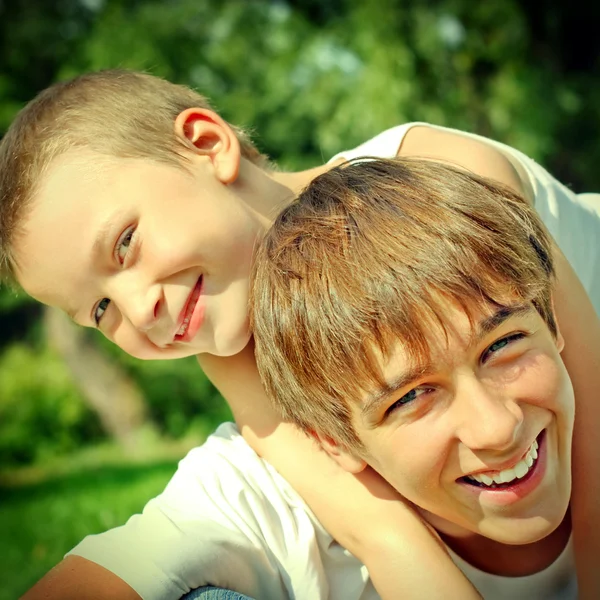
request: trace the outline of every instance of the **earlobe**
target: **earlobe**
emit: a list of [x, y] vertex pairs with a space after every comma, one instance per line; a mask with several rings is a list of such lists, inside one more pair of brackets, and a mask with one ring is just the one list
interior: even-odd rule
[[331, 438], [327, 436], [323, 436], [317, 433], [313, 433], [314, 436], [320, 444], [324, 451], [328, 453], [332, 459], [340, 465], [344, 470], [354, 474], [360, 473], [362, 471], [367, 467], [366, 461], [342, 446]]
[[554, 303], [554, 299], [552, 297], [551, 304], [552, 313], [556, 329], [556, 336], [555, 341], [559, 354], [563, 351], [565, 345], [565, 341], [562, 335], [558, 321], [556, 315], [555, 307]]
[[564, 338], [561, 333], [560, 330], [557, 325], [556, 343], [559, 354], [563, 351], [565, 344]]
[[232, 183], [238, 178], [241, 155], [239, 141], [230, 126], [218, 115], [211, 110], [200, 108], [189, 108], [179, 114], [176, 119], [174, 125], [175, 133], [195, 155], [209, 158], [219, 180], [226, 184]]

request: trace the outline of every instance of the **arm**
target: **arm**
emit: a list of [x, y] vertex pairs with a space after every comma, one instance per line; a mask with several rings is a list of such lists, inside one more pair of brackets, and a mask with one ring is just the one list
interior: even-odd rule
[[207, 375], [230, 403], [237, 423], [246, 440], [256, 452], [271, 463], [302, 497], [333, 537], [366, 565], [377, 591], [384, 600], [434, 598], [473, 600], [481, 597], [451, 560], [443, 544], [411, 507], [404, 503], [397, 493], [373, 471], [367, 470], [357, 476], [345, 472], [306, 435], [290, 424], [282, 423], [273, 410], [262, 388], [254, 360], [252, 344], [241, 353], [227, 358], [199, 355], [199, 362]]
[[558, 278], [554, 301], [559, 325], [565, 341], [565, 346], [562, 355], [573, 383], [576, 401], [576, 414], [573, 441], [573, 487], [571, 509], [579, 593], [579, 598], [586, 600], [600, 598], [600, 572], [597, 567], [600, 553], [600, 467], [598, 460], [600, 453], [600, 404], [598, 400], [600, 393], [600, 322], [582, 285], [565, 258], [558, 249], [555, 254]]
[[32, 588], [22, 596], [22, 600], [112, 600], [116, 598], [123, 600], [141, 600], [140, 596], [128, 585], [121, 579], [106, 569], [81, 557], [75, 556], [68, 556], [49, 572]]

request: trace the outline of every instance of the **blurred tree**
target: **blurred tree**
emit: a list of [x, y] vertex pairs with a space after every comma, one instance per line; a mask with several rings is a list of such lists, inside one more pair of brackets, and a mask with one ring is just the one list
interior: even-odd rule
[[[422, 120], [478, 132], [509, 143], [548, 165], [561, 178], [579, 189], [598, 190], [600, 179], [596, 166], [600, 157], [600, 39], [594, 34], [600, 15], [600, 5], [577, 0], [565, 4], [559, 0], [474, 2], [467, 0], [227, 0], [217, 3], [206, 0], [41, 0], [0, 0], [0, 131], [6, 127], [20, 106], [49, 83], [90, 70], [113, 67], [139, 68], [193, 86], [213, 99], [216, 107], [232, 122], [255, 128], [258, 145], [286, 168], [301, 168], [321, 162], [339, 150], [357, 144], [385, 128], [407, 120]], [[94, 338], [85, 338], [86, 348], [97, 348], [138, 384], [148, 407], [131, 411], [142, 416], [146, 410], [163, 433], [179, 437], [192, 427], [229, 417], [212, 386], [201, 376], [193, 359], [162, 364], [137, 362]], [[0, 290], [0, 347], [8, 354], [16, 342], [24, 340], [44, 354], [38, 309], [34, 305]]]
[[69, 369], [83, 397], [98, 416], [106, 432], [112, 437], [127, 451], [135, 451], [137, 444], [151, 427], [148, 418], [148, 412], [139, 388], [118, 364], [102, 353], [84, 329], [75, 325], [67, 315], [55, 309], [46, 307], [44, 314], [45, 329], [48, 337], [49, 346], [57, 351]]

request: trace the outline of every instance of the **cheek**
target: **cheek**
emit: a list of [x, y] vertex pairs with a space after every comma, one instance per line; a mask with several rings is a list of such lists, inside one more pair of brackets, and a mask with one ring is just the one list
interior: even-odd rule
[[370, 464], [406, 498], [417, 505], [427, 504], [427, 499], [438, 495], [445, 463], [449, 450], [449, 444], [442, 434], [436, 434], [433, 426], [418, 427], [414, 424], [404, 428], [400, 428], [393, 434], [387, 437], [384, 443], [378, 444], [378, 450], [371, 452], [373, 458]]
[[573, 412], [574, 400], [572, 385], [564, 364], [558, 355], [541, 354], [531, 358], [519, 379], [519, 389], [517, 393], [529, 403], [556, 413], [564, 413], [568, 415]]
[[159, 223], [157, 227], [142, 231], [141, 244], [141, 255], [146, 263], [151, 264], [157, 277], [167, 277], [191, 267], [196, 266], [200, 261], [200, 240], [195, 228], [190, 227], [190, 224], [183, 224], [181, 228], [172, 222], [161, 227]]
[[109, 332], [105, 333], [105, 337], [115, 344], [122, 350], [129, 355], [142, 360], [148, 360], [162, 358], [163, 351], [149, 342], [147, 338], [141, 335], [132, 327], [123, 321]]

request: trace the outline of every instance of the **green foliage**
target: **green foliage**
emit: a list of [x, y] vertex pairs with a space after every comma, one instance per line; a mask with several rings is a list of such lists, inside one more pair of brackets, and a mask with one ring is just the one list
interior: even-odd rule
[[[231, 412], [221, 396], [201, 370], [194, 356], [184, 359], [164, 361], [142, 361], [125, 354], [121, 350], [98, 333], [98, 342], [107, 353], [116, 358], [138, 384], [148, 404], [152, 419], [162, 433], [171, 438], [178, 438], [190, 435], [205, 437], [221, 422], [232, 419]], [[95, 331], [89, 331], [90, 335], [96, 335]]]
[[14, 290], [7, 286], [1, 285], [0, 288], [0, 315], [4, 313], [8, 313], [24, 305], [36, 302], [24, 293], [25, 292]]
[[13, 343], [0, 357], [0, 453], [0, 462], [4, 467], [43, 459], [50, 456], [71, 451], [84, 444], [100, 439], [102, 435], [98, 421], [86, 406], [75, 389], [64, 365], [56, 355], [47, 350], [35, 351], [22, 343]]
[[130, 515], [141, 510], [146, 502], [162, 490], [175, 469], [174, 461], [145, 465], [99, 467], [62, 478], [16, 488], [0, 488], [0, 555], [2, 559], [2, 585], [0, 589], [0, 600], [13, 600], [17, 598], [55, 564], [86, 535], [100, 532], [124, 523]]
[[[575, 0], [567, 4], [555, 0], [475, 2], [471, 0], [228, 0], [218, 3], [205, 0], [16, 0], [0, 3], [0, 131], [6, 128], [20, 106], [50, 83], [90, 70], [113, 67], [139, 68], [197, 88], [208, 96], [229, 121], [255, 129], [258, 145], [286, 169], [312, 166], [390, 126], [409, 120], [422, 120], [478, 132], [511, 144], [545, 163], [558, 177], [582, 190], [596, 190], [600, 185], [597, 165], [600, 160], [600, 42], [593, 26], [600, 17], [599, 4]], [[98, 437], [97, 425], [83, 406], [55, 357], [40, 344], [39, 314], [29, 301], [0, 287], [0, 443], [0, 459], [30, 460]], [[169, 437], [182, 437], [194, 431], [205, 432], [230, 414], [193, 359], [146, 364], [109, 349], [141, 386], [158, 429]], [[36, 355], [23, 343], [41, 348]]]
[[195, 358], [182, 359], [175, 361], [164, 361], [142, 362], [128, 357], [127, 364], [142, 390], [150, 408], [152, 419], [165, 434], [176, 439], [194, 433], [205, 438], [220, 422], [233, 420], [229, 407], [201, 370]]

